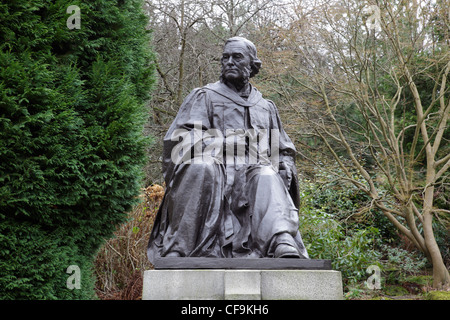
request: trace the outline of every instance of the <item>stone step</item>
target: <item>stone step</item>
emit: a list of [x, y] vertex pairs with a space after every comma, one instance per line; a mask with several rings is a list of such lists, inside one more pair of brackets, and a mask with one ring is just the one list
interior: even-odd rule
[[337, 300], [343, 299], [343, 292], [341, 272], [332, 270], [242, 270], [236, 269], [232, 270], [226, 269], [168, 269], [164, 270], [148, 270], [144, 272], [143, 294], [142, 299], [147, 300], [246, 300]]

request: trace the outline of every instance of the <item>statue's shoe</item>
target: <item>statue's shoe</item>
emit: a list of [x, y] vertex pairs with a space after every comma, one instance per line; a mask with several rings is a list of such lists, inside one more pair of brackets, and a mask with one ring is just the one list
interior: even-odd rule
[[293, 246], [286, 244], [280, 244], [276, 247], [274, 255], [275, 258], [300, 258], [300, 255], [298, 251]]
[[177, 252], [173, 251], [175, 252], [169, 252], [169, 253], [164, 256], [166, 257], [180, 257], [181, 255]]

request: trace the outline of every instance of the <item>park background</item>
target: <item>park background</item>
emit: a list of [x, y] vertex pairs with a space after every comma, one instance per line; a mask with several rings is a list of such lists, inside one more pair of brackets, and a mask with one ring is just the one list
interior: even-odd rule
[[[251, 83], [277, 105], [285, 129], [298, 149], [297, 164], [300, 186], [300, 229], [311, 258], [332, 260], [333, 268], [342, 272], [345, 299], [448, 299], [450, 254], [449, 247], [450, 204], [450, 132], [449, 128], [450, 16], [448, 1], [271, 0], [172, 0], [98, 0], [92, 1], [34, 0], [30, 1], [5, 1], [0, 4], [0, 277], [0, 299], [141, 299], [143, 271], [152, 268], [145, 253], [154, 218], [164, 193], [161, 165], [162, 139], [183, 100], [192, 89], [219, 80], [221, 51], [226, 38], [241, 35], [254, 42], [264, 66]], [[77, 266], [81, 271], [80, 288], [70, 288], [68, 266]], [[379, 287], [370, 278], [375, 266], [381, 271]]]

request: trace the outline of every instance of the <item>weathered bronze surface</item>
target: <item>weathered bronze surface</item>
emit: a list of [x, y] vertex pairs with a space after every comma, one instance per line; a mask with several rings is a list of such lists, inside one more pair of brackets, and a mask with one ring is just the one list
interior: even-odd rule
[[[254, 44], [244, 38], [234, 37], [225, 43], [222, 59], [222, 74], [219, 81], [194, 90], [186, 97], [164, 139], [163, 158], [163, 170], [166, 186], [166, 193], [158, 213], [150, 238], [147, 253], [152, 264], [162, 257], [255, 258], [298, 258], [309, 259], [299, 231], [298, 212], [299, 198], [297, 177], [295, 165], [295, 147], [283, 128], [277, 109], [273, 102], [264, 99], [259, 91], [248, 80], [258, 73], [261, 66]], [[210, 260], [207, 264], [212, 265], [215, 260]]]

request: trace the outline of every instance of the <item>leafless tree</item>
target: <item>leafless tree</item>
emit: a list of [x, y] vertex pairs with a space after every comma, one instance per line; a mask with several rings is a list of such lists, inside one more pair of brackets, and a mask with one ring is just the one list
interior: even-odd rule
[[[371, 198], [371, 206], [380, 209], [396, 228], [409, 238], [412, 243], [425, 254], [433, 265], [434, 287], [448, 287], [450, 279], [433, 231], [433, 218], [442, 215], [449, 215], [450, 211], [435, 206], [435, 198], [449, 178], [450, 156], [445, 144], [449, 131], [450, 101], [449, 88], [450, 57], [448, 32], [449, 17], [443, 2], [432, 4], [427, 1], [359, 1], [347, 0], [338, 2], [328, 1], [325, 6], [318, 0], [311, 34], [299, 33], [295, 40], [306, 65], [299, 65], [293, 77], [301, 86], [320, 99], [323, 114], [304, 114], [314, 132], [322, 141], [339, 166], [341, 174], [339, 178], [351, 182]], [[345, 116], [342, 105], [354, 105], [354, 113], [359, 115], [358, 121]], [[371, 168], [367, 168], [361, 155], [361, 145], [376, 164]], [[432, 92], [419, 89], [419, 81], [425, 77], [433, 83]], [[414, 133], [411, 145], [406, 146], [405, 135], [410, 130]], [[405, 108], [412, 112], [414, 121], [404, 118]], [[412, 98], [409, 103], [403, 98], [407, 92]], [[439, 30], [439, 37], [435, 36], [438, 24], [445, 26]], [[379, 188], [379, 180], [384, 182], [385, 188]], [[356, 171], [363, 179], [354, 178]], [[381, 85], [389, 85], [388, 91]]]

